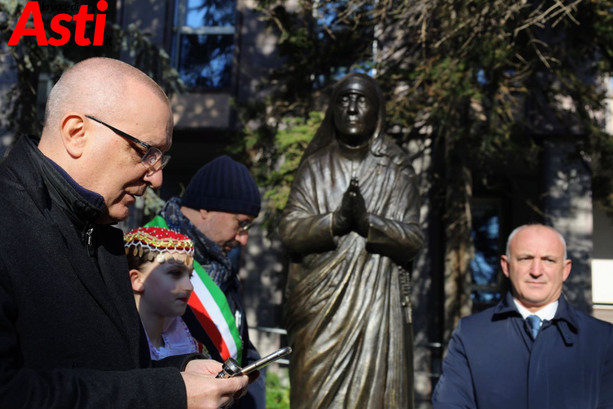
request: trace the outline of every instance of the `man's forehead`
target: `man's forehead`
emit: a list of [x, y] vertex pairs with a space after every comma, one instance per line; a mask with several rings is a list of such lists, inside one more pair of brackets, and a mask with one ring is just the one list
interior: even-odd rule
[[525, 249], [511, 249], [511, 253], [516, 257], [537, 257], [560, 258], [563, 256], [563, 252], [561, 250], [547, 249], [529, 249], [523, 248]]
[[242, 221], [243, 220], [252, 220], [255, 218], [254, 216], [240, 213], [236, 213], [219, 210], [210, 210], [209, 212], [213, 214], [223, 215], [228, 216], [230, 216]]
[[170, 149], [172, 146], [172, 137], [173, 137], [172, 133], [168, 134], [167, 132], [165, 142], [162, 146], [157, 146], [163, 153], [167, 153]]
[[544, 228], [530, 228], [532, 227], [519, 231], [510, 244], [510, 250], [516, 255], [524, 254], [529, 255], [533, 254], [557, 256], [561, 256], [564, 251], [564, 246], [556, 232], [550, 229]]

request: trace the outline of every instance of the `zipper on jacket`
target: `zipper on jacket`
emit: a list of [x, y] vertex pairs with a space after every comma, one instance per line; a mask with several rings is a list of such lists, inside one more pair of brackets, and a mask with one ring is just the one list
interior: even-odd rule
[[82, 235], [82, 239], [86, 246], [89, 256], [93, 256], [94, 254], [93, 237], [94, 229], [93, 225], [92, 225], [88, 223], [83, 231]]

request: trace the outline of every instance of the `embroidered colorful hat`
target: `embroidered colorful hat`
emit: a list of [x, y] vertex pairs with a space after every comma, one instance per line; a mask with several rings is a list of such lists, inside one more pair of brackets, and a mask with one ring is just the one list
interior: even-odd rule
[[168, 262], [173, 263], [180, 263], [190, 265], [193, 263], [193, 259], [194, 249], [192, 241], [185, 235], [165, 228], [155, 227], [140, 227], [130, 231], [124, 235], [124, 244], [126, 255], [131, 256], [142, 257], [148, 250], [147, 261], [156, 261], [160, 263]]

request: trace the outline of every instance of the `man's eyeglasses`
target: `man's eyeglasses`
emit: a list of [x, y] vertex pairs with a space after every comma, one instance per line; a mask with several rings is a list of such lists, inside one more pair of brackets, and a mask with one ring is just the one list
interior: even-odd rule
[[240, 220], [235, 215], [235, 218], [237, 222], [237, 232], [246, 232], [251, 228], [253, 224], [253, 220], [246, 219], [244, 220]]
[[127, 133], [116, 128], [90, 115], [84, 115], [88, 118], [108, 128], [118, 135], [133, 143], [140, 145], [146, 150], [141, 159], [141, 163], [146, 167], [148, 176], [149, 176], [164, 168], [170, 159], [170, 155], [165, 155], [157, 148], [132, 136]]

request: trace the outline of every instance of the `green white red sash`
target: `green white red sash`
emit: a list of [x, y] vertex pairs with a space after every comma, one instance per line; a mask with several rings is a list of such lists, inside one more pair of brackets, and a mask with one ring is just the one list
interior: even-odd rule
[[[188, 304], [201, 325], [220, 353], [221, 357], [225, 360], [230, 356], [240, 362], [242, 358], [242, 344], [233, 314], [223, 293], [200, 264], [194, 259], [194, 273], [191, 280], [194, 289], [189, 299]], [[161, 216], [157, 216], [145, 225], [168, 228], [166, 221]]]

